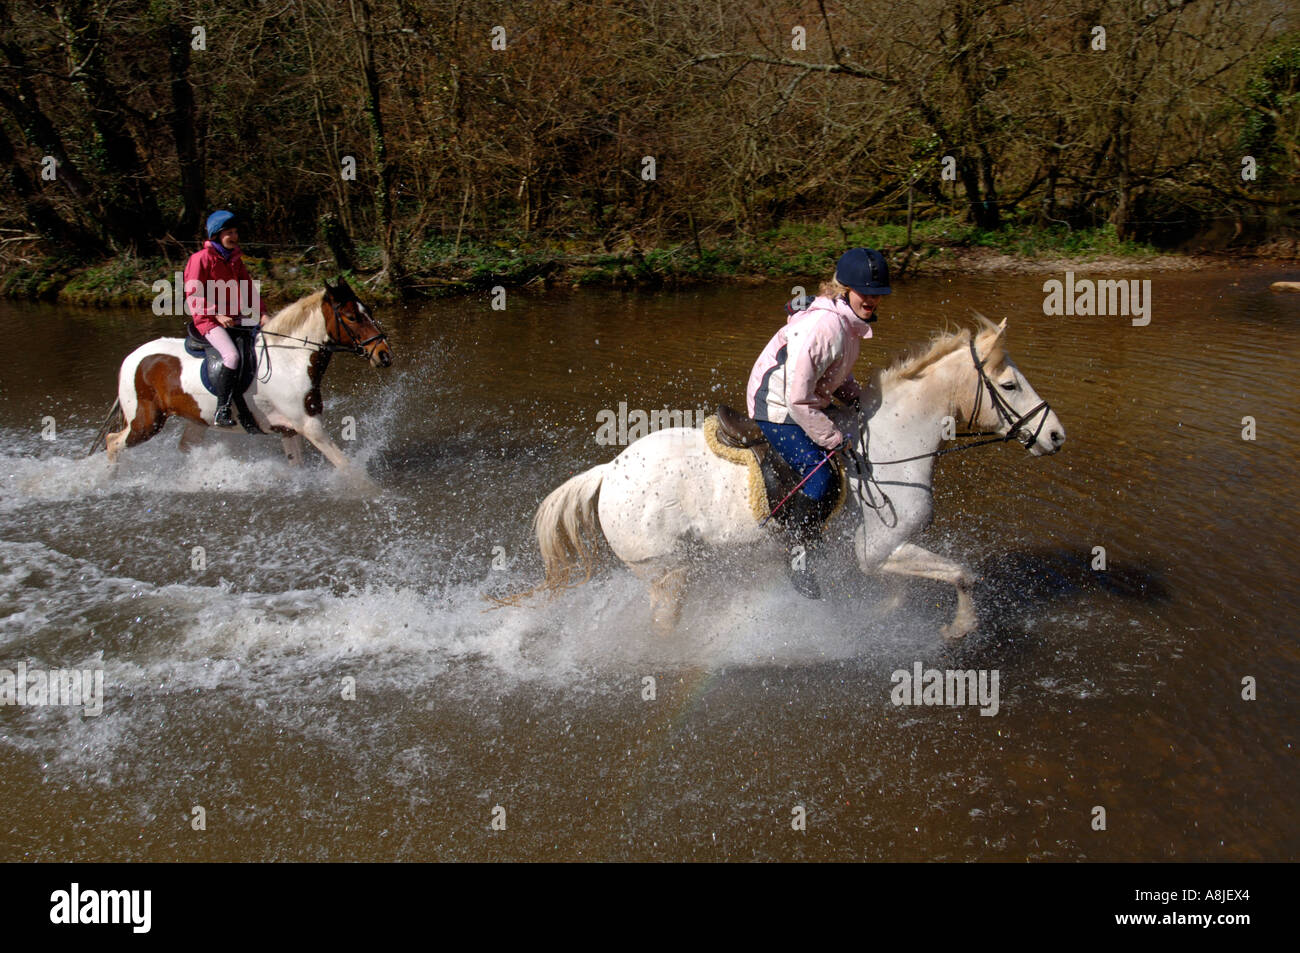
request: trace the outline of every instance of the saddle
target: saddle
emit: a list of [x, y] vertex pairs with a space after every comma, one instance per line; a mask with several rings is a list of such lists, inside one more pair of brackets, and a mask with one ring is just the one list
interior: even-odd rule
[[[717, 443], [731, 451], [720, 455], [739, 463], [748, 456], [756, 461], [763, 482], [765, 509], [758, 515], [756, 501], [751, 498], [751, 506], [761, 520], [804, 479], [778, 454], [773, 451], [761, 429], [753, 419], [725, 405], [718, 405], [716, 411], [716, 427], [711, 431]], [[829, 465], [832, 477], [831, 490], [823, 497], [814, 513], [817, 520], [822, 523], [829, 519], [844, 502], [847, 489], [842, 462], [834, 457]], [[788, 504], [775, 511], [772, 518], [782, 526], [786, 525], [791, 514]], [[710, 430], [706, 424], [706, 439]], [[711, 446], [717, 454], [720, 450]]]
[[[236, 326], [226, 329], [240, 354], [239, 375], [232, 393], [231, 403], [237, 418], [245, 431], [251, 434], [263, 433], [250, 412], [243, 395], [251, 385], [256, 372], [257, 362], [255, 347], [258, 329]], [[202, 359], [200, 378], [204, 387], [216, 397], [216, 391], [211, 382], [212, 376], [223, 364], [219, 351], [200, 335], [191, 321], [186, 323], [185, 349], [188, 354]]]

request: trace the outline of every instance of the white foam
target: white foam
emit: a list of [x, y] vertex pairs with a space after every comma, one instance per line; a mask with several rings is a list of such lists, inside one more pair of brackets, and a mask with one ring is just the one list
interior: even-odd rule
[[[207, 494], [215, 492], [263, 492], [269, 486], [275, 486], [278, 492], [301, 492], [321, 487], [319, 467], [292, 467], [282, 455], [278, 442], [210, 433], [202, 446], [185, 455], [175, 447], [174, 434], [164, 433], [150, 443], [125, 451], [116, 467], [111, 466], [102, 452], [90, 457], [47, 456], [43, 457], [0, 454], [0, 486], [3, 510], [11, 512], [28, 503], [101, 498], [144, 490], [160, 494]], [[238, 440], [255, 446], [239, 446]]]
[[[803, 664], [855, 658], [917, 636], [915, 619], [872, 627], [866, 618], [873, 605], [870, 596], [805, 603], [779, 575], [754, 579], [755, 587], [702, 580], [689, 594], [678, 629], [667, 637], [653, 631], [646, 587], [628, 572], [618, 569], [549, 601], [541, 597], [522, 607], [489, 608], [486, 579], [429, 589], [408, 585], [369, 585], [341, 594], [319, 587], [279, 592], [238, 592], [231, 585], [160, 584], [105, 574], [92, 564], [34, 543], [0, 542], [0, 601], [11, 611], [0, 619], [0, 647], [22, 638], [39, 647], [43, 629], [63, 645], [85, 622], [87, 606], [114, 617], [100, 631], [128, 633], [130, 650], [104, 657], [109, 679], [120, 687], [246, 688], [268, 672], [292, 678], [344, 673], [348, 667], [367, 666], [374, 681], [390, 688], [415, 688], [455, 666], [470, 664], [495, 684], [539, 681], [559, 686], [649, 667]], [[70, 664], [81, 659], [54, 659], [52, 663]], [[96, 650], [87, 630], [86, 650]]]

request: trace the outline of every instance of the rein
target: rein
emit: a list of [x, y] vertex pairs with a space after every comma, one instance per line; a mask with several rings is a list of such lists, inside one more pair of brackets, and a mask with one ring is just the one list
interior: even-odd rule
[[[973, 335], [968, 345], [978, 376], [975, 398], [968, 420], [968, 432], [954, 435], [957, 439], [977, 437], [991, 438], [971, 443], [889, 461], [865, 461], [868, 468], [877, 465], [889, 465], [929, 458], [936, 458], [949, 454], [992, 444], [1015, 440], [1028, 421], [1038, 414], [1042, 414], [1037, 428], [1025, 443], [1026, 447], [1036, 442], [1050, 410], [1050, 404], [1043, 399], [1034, 408], [1017, 417], [1014, 409], [1000, 394], [984, 369], [987, 358], [981, 360], [977, 355]], [[995, 432], [973, 432], [969, 430], [974, 424], [985, 390], [987, 390], [992, 404], [998, 415], [1000, 422], [1008, 423], [1009, 429], [1005, 435], [999, 435]], [[867, 428], [863, 428], [864, 445], [867, 437]]]
[[[968, 432], [954, 435], [958, 438], [988, 438], [971, 443], [889, 461], [873, 461], [869, 459], [869, 428], [858, 425], [864, 447], [860, 453], [852, 443], [843, 444], [843, 452], [852, 462], [860, 487], [868, 487], [865, 499], [860, 489], [856, 494], [860, 503], [878, 512], [888, 504], [892, 511], [892, 502], [872, 473], [872, 467], [897, 464], [928, 458], [937, 458], [947, 454], [1015, 440], [1030, 419], [1041, 414], [1037, 428], [1025, 443], [1028, 447], [1037, 440], [1050, 409], [1048, 402], [1043, 400], [1028, 412], [1017, 416], [1014, 409], [1000, 394], [984, 369], [988, 358], [979, 359], [973, 335], [968, 346], [978, 375], [975, 397], [967, 423]], [[973, 432], [968, 429], [974, 425], [986, 389], [1000, 422], [1008, 423], [1009, 428], [1004, 436], [994, 432]], [[794, 494], [823, 465], [838, 451], [828, 451], [825, 458], [779, 503], [769, 513], [759, 525], [764, 525]], [[874, 486], [882, 500], [877, 504], [868, 485]]]
[[[367, 339], [360, 340], [348, 321], [339, 319], [336, 309], [336, 326], [341, 327], [348, 335], [350, 342], [346, 344], [337, 342], [330, 338], [323, 342], [259, 328], [258, 333], [261, 340], [262, 357], [266, 367], [265, 377], [259, 376], [259, 381], [264, 383], [270, 380], [271, 373], [271, 363], [268, 348], [299, 349], [328, 354], [341, 353], [348, 353], [366, 357], [365, 347], [377, 341], [387, 341], [387, 335], [373, 318], [369, 318], [378, 332]], [[271, 344], [265, 339], [268, 335], [294, 342], [289, 344]]]
[[[872, 461], [869, 457], [869, 428], [859, 425], [863, 446], [861, 453], [854, 445], [846, 446], [844, 452], [851, 461], [860, 486], [855, 494], [860, 504], [875, 511], [882, 521], [890, 525], [881, 512], [887, 505], [896, 522], [897, 514], [889, 497], [873, 474], [873, 467], [896, 464], [929, 458], [937, 458], [944, 455], [1016, 439], [1032, 418], [1041, 414], [1037, 428], [1024, 444], [1028, 447], [1037, 441], [1051, 407], [1045, 399], [1027, 412], [1018, 416], [1013, 408], [1001, 395], [985, 371], [986, 359], [979, 359], [973, 335], [968, 346], [978, 375], [975, 398], [967, 423], [968, 431], [954, 436], [958, 438], [986, 437], [975, 442], [890, 461]], [[1000, 421], [1009, 425], [1006, 435], [1000, 435], [995, 432], [973, 432], [968, 429], [974, 425], [985, 389]], [[878, 503], [874, 497], [878, 493], [880, 498]]]
[[341, 353], [353, 353], [364, 356], [364, 348], [375, 341], [380, 340], [386, 340], [386, 334], [381, 333], [358, 343], [346, 345], [332, 341], [319, 342], [300, 337], [296, 337], [278, 332], [268, 331], [263, 328], [259, 330], [259, 334], [263, 336], [268, 335], [296, 342], [296, 344], [270, 344], [263, 341], [263, 348], [270, 347], [293, 349], [306, 349], [318, 352]]

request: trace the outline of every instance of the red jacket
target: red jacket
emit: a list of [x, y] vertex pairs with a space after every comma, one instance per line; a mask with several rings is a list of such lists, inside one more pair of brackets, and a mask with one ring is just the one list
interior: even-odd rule
[[258, 283], [254, 283], [242, 261], [242, 252], [237, 248], [231, 251], [229, 260], [223, 257], [213, 242], [209, 241], [190, 257], [183, 272], [186, 308], [200, 334], [206, 335], [212, 328], [221, 326], [215, 317], [219, 315], [238, 319], [247, 312], [264, 319], [266, 312], [261, 303]]

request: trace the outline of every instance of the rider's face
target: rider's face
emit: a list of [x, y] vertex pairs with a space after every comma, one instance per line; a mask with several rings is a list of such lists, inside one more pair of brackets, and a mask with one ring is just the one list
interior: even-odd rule
[[863, 295], [850, 288], [848, 295], [849, 304], [852, 309], [863, 321], [873, 321], [874, 314], [881, 299], [882, 295]]
[[221, 245], [227, 249], [233, 249], [238, 247], [238, 230], [236, 226], [222, 230], [218, 235], [218, 240]]

